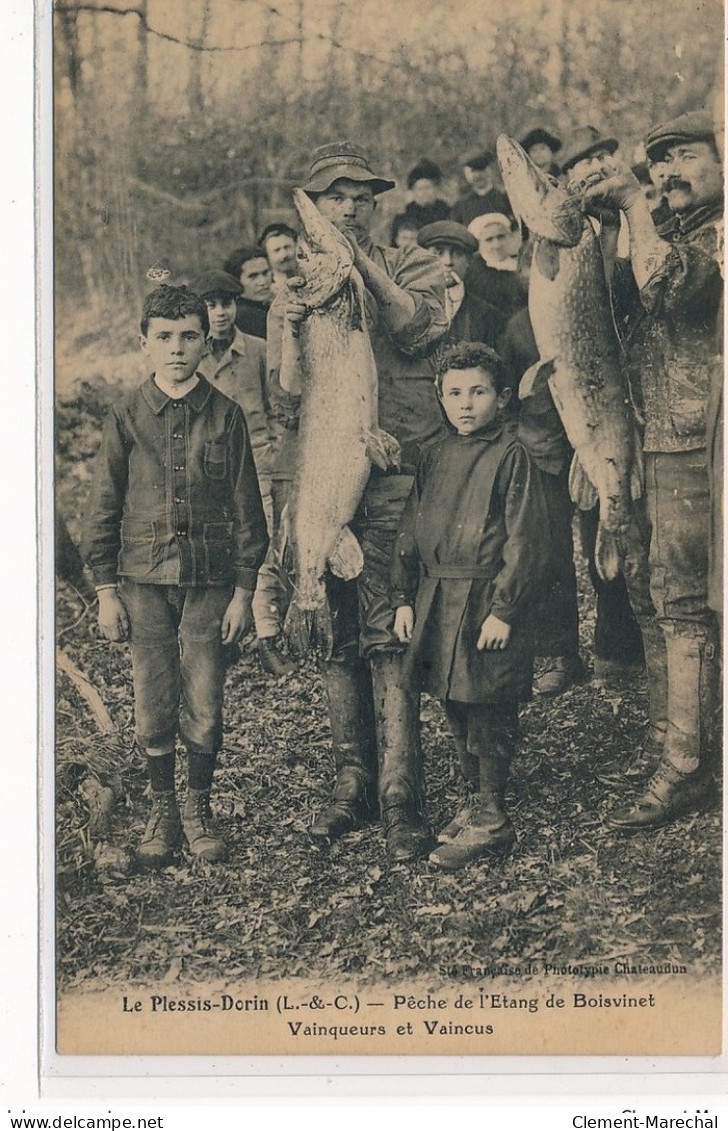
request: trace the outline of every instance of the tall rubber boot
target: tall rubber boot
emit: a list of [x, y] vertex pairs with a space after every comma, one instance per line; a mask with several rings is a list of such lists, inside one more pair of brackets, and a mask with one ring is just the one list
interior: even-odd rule
[[495, 708], [490, 718], [482, 718], [476, 734], [470, 735], [469, 744], [479, 758], [479, 786], [469, 822], [451, 842], [442, 845], [429, 856], [430, 862], [447, 871], [456, 871], [490, 853], [507, 851], [515, 843], [516, 835], [505, 808], [504, 799], [512, 758], [515, 752], [517, 737], [517, 714], [513, 718]]
[[602, 783], [610, 786], [635, 785], [649, 778], [661, 760], [666, 739], [668, 708], [668, 677], [667, 652], [664, 632], [655, 619], [641, 622], [648, 691], [648, 726], [641, 743], [626, 758], [609, 762], [595, 770], [595, 776]]
[[402, 862], [426, 854], [431, 844], [431, 836], [424, 817], [424, 794], [422, 760], [419, 732], [419, 695], [401, 686], [403, 654], [380, 653], [372, 656], [370, 661], [372, 680], [379, 774], [379, 804], [386, 835], [388, 856], [392, 862]]
[[358, 657], [355, 661], [325, 663], [322, 667], [323, 680], [327, 697], [336, 775], [332, 800], [316, 819], [310, 831], [312, 836], [334, 839], [357, 828], [369, 818], [374, 801], [376, 777], [375, 735], [371, 683], [367, 667]]
[[660, 827], [682, 815], [702, 808], [712, 795], [713, 785], [710, 769], [713, 735], [718, 708], [719, 683], [713, 670], [719, 666], [716, 634], [698, 626], [690, 626], [690, 632], [679, 632], [670, 624], [665, 627], [668, 680], [668, 727], [661, 761], [646, 786], [643, 794], [632, 807], [619, 810], [609, 818], [609, 824], [616, 829], [627, 831]]

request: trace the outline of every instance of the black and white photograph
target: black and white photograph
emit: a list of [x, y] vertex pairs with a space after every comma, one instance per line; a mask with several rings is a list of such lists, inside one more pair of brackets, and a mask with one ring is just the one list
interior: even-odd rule
[[55, 671], [55, 715], [42, 754], [55, 830], [48, 981], [56, 1055], [443, 1056], [713, 1056], [722, 1052], [722, 792], [724, 13], [720, 0], [398, 0], [55, 0], [53, 7], [53, 281], [53, 362], [39, 376], [53, 396], [53, 464], [40, 469], [53, 512], [54, 607], [46, 618]]

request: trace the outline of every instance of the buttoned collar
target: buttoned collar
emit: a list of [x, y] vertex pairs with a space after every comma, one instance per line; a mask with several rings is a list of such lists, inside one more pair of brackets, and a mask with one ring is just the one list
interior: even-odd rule
[[[173, 401], [156, 383], [152, 375], [141, 387], [142, 394], [154, 414], [159, 415], [168, 404]], [[198, 372], [198, 383], [183, 397], [175, 403], [186, 403], [196, 412], [200, 412], [206, 404], [211, 392], [211, 387], [207, 380]]]

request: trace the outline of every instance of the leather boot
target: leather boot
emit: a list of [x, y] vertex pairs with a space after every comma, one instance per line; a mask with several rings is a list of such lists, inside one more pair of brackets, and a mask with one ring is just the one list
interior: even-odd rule
[[209, 804], [210, 798], [210, 791], [189, 788], [182, 816], [182, 825], [191, 855], [213, 863], [222, 861], [226, 858], [227, 852], [225, 843], [215, 830]]
[[431, 844], [431, 835], [424, 817], [424, 795], [419, 727], [419, 696], [405, 688], [401, 683], [402, 654], [374, 654], [370, 662], [372, 678], [379, 773], [379, 804], [386, 835], [388, 856], [392, 862], [403, 862], [426, 854]]
[[171, 862], [174, 852], [179, 846], [181, 839], [180, 815], [174, 791], [152, 792], [152, 809], [140, 844], [136, 854], [136, 865], [141, 868], [163, 868]]
[[480, 786], [472, 808], [470, 823], [463, 828], [451, 842], [442, 845], [429, 855], [430, 862], [447, 871], [455, 871], [480, 858], [495, 851], [508, 851], [516, 841], [515, 831], [504, 808], [504, 798], [509, 766], [508, 760], [489, 756], [480, 757]]
[[626, 758], [609, 762], [595, 770], [595, 776], [601, 783], [610, 786], [634, 785], [647, 780], [657, 767], [661, 759], [667, 730], [668, 685], [667, 653], [664, 633], [655, 620], [641, 622], [649, 701], [649, 718], [646, 732], [640, 745], [628, 754]]
[[376, 781], [374, 728], [371, 683], [366, 665], [358, 659], [352, 662], [331, 662], [323, 665], [323, 678], [327, 696], [336, 774], [332, 801], [317, 817], [310, 831], [312, 836], [334, 839], [357, 828], [370, 817]]
[[622, 831], [659, 827], [686, 813], [701, 809], [712, 797], [714, 788], [710, 770], [716, 718], [718, 713], [719, 683], [714, 670], [719, 666], [716, 634], [692, 625], [690, 634], [675, 631], [671, 625], [665, 629], [668, 679], [668, 724], [662, 759], [642, 794], [632, 806], [617, 811], [608, 818], [609, 826]]
[[437, 835], [438, 843], [448, 843], [453, 840], [464, 827], [470, 823], [473, 800], [479, 785], [479, 761], [477, 757], [469, 752], [467, 748], [467, 740], [464, 735], [454, 734], [453, 738], [458, 756], [462, 785], [463, 803], [457, 814]]

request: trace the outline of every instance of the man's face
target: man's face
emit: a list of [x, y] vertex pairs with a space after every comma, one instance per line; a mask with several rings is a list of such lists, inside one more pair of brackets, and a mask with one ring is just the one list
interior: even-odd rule
[[240, 283], [243, 288], [242, 296], [247, 299], [262, 303], [270, 302], [272, 276], [268, 259], [262, 256], [248, 260], [241, 268], [239, 279]]
[[237, 311], [237, 302], [235, 296], [225, 295], [209, 296], [204, 299], [208, 312], [211, 336], [216, 339], [223, 339], [227, 337], [232, 329]]
[[205, 348], [205, 338], [199, 316], [195, 315], [188, 315], [182, 318], [174, 319], [155, 317], [150, 319], [146, 336], [140, 337], [140, 343], [150, 362], [154, 374], [172, 385], [183, 385], [195, 372], [203, 356]]
[[429, 246], [428, 250], [438, 257], [444, 269], [446, 286], [451, 287], [455, 286], [463, 280], [470, 260], [470, 255], [458, 245], [452, 243], [440, 242]]
[[596, 150], [574, 163], [567, 171], [566, 176], [569, 183], [579, 182], [594, 173], [603, 173], [602, 164], [605, 158], [609, 159], [611, 155], [607, 148]]
[[332, 183], [330, 187], [316, 197], [316, 204], [322, 214], [334, 224], [343, 234], [353, 236], [357, 243], [368, 238], [375, 206], [375, 200], [371, 189], [368, 185], [345, 178], [340, 178]]
[[413, 201], [421, 206], [429, 205], [435, 201], [437, 193], [437, 186], [435, 182], [427, 178], [421, 178], [413, 183], [411, 190]]
[[464, 176], [466, 181], [473, 189], [478, 194], [482, 195], [493, 187], [493, 174], [490, 166], [484, 169], [474, 169], [466, 165], [463, 169]]
[[266, 239], [265, 248], [269, 264], [273, 272], [277, 272], [289, 276], [295, 275], [297, 270], [296, 263], [296, 241], [290, 236], [284, 234], [271, 235]]
[[501, 224], [488, 224], [482, 231], [479, 240], [479, 247], [480, 253], [485, 262], [499, 262], [507, 258], [509, 254], [509, 231]]
[[535, 165], [539, 168], [545, 170], [549, 169], [553, 160], [553, 153], [550, 147], [546, 143], [540, 142], [536, 142], [528, 149], [528, 155]]
[[663, 191], [672, 212], [682, 213], [720, 200], [723, 192], [722, 171], [716, 151], [708, 141], [695, 141], [678, 144], [668, 149], [665, 156], [667, 175], [663, 184]]

